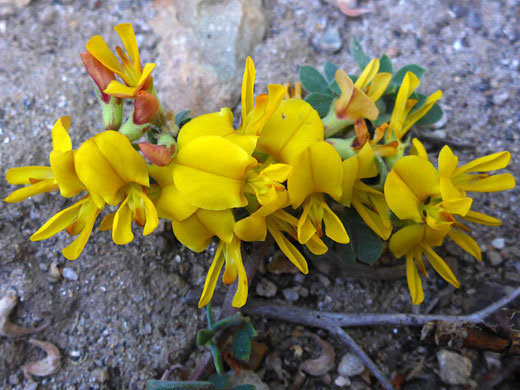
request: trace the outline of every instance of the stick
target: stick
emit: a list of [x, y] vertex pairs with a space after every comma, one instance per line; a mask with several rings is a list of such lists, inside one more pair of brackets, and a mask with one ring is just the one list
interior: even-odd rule
[[520, 287], [496, 302], [480, 311], [468, 315], [458, 316], [438, 314], [431, 315], [411, 314], [356, 314], [323, 312], [285, 305], [276, 304], [264, 304], [262, 300], [251, 300], [242, 310], [243, 313], [249, 315], [259, 315], [266, 318], [282, 320], [308, 326], [328, 329], [334, 327], [370, 326], [381, 325], [408, 326], [421, 326], [431, 321], [460, 322], [478, 323], [497, 310], [512, 301], [520, 295]]
[[348, 346], [360, 359], [376, 378], [385, 390], [393, 390], [394, 387], [377, 366], [370, 358], [352, 338], [349, 334], [345, 332], [342, 328], [338, 327], [332, 327], [327, 329], [330, 333], [336, 336]]

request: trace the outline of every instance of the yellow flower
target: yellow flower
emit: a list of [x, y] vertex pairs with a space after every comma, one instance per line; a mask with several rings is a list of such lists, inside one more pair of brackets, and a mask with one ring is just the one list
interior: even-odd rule
[[[341, 90], [341, 96], [334, 102], [334, 111], [337, 118], [344, 120], [356, 121], [357, 119], [366, 118], [370, 120], [376, 120], [379, 112], [373, 100], [362, 91], [357, 85], [353, 83], [349, 76], [343, 71], [338, 69], [335, 75], [335, 79]], [[360, 85], [364, 86], [365, 82], [369, 77], [370, 68], [366, 74], [362, 74], [363, 78], [361, 80]]]
[[354, 84], [356, 88], [362, 91], [375, 103], [382, 96], [386, 89], [392, 78], [392, 74], [383, 72], [378, 73], [380, 65], [379, 59], [375, 58], [367, 65]]
[[121, 47], [117, 46], [116, 51], [121, 60], [121, 64], [111, 51], [102, 37], [98, 35], [91, 38], [87, 43], [86, 47], [89, 53], [93, 56], [108, 69], [118, 75], [124, 81], [125, 85], [115, 80], [111, 81], [108, 86], [103, 92], [110, 95], [122, 98], [131, 97], [135, 97], [140, 90], [147, 90], [152, 83], [151, 73], [156, 65], [152, 63], [147, 63], [143, 70], [140, 60], [139, 50], [133, 29], [131, 24], [121, 24], [113, 27], [120, 37], [126, 50], [127, 54], [123, 51]]
[[340, 199], [342, 192], [343, 169], [341, 158], [335, 149], [328, 143], [321, 141], [311, 145], [301, 153], [293, 162], [293, 174], [289, 177], [287, 186], [292, 207], [296, 209], [303, 204], [303, 210], [298, 223], [298, 241], [302, 244], [307, 243], [317, 231], [318, 238], [323, 235], [322, 221], [325, 225], [325, 234], [334, 241], [341, 243], [349, 243], [349, 237], [341, 221], [329, 207], [324, 197], [325, 192], [336, 200]]
[[71, 197], [76, 195], [85, 189], [83, 185], [79, 180], [76, 174], [74, 166], [74, 153], [68, 131], [71, 122], [69, 117], [64, 116], [59, 119], [52, 128], [53, 149], [49, 155], [50, 166], [29, 166], [9, 169], [6, 173], [6, 180], [11, 184], [17, 185], [23, 184], [28, 186], [16, 190], [3, 200], [12, 203], [21, 201], [37, 194], [53, 191], [59, 189], [62, 197]]
[[440, 90], [429, 96], [423, 106], [412, 113], [411, 111], [417, 103], [417, 100], [409, 98], [420, 84], [420, 80], [411, 72], [407, 72], [404, 77], [397, 95], [389, 126], [389, 130], [385, 137], [387, 142], [395, 140], [401, 141], [413, 124], [414, 124], [428, 112], [435, 103], [443, 96]]
[[75, 158], [75, 165], [78, 176], [91, 195], [96, 195], [94, 202], [101, 208], [105, 202], [110, 205], [115, 206], [121, 202], [117, 211], [106, 216], [100, 226], [101, 231], [112, 229], [113, 241], [117, 244], [122, 245], [132, 241], [134, 237], [131, 228], [131, 223], [135, 220], [137, 224], [144, 227], [143, 234], [148, 235], [158, 226], [158, 216], [154, 204], [146, 194], [145, 188], [150, 186], [146, 162], [132, 146], [126, 136], [114, 131], [105, 131], [84, 142], [77, 152]]
[[438, 230], [432, 229], [426, 225], [420, 224], [405, 226], [391, 236], [389, 244], [389, 247], [393, 254], [399, 258], [406, 255], [406, 271], [408, 284], [413, 304], [416, 305], [421, 303], [424, 299], [424, 294], [421, 281], [418, 270], [424, 275], [426, 275], [426, 270], [423, 263], [423, 255], [425, 255], [435, 271], [449, 283], [458, 288], [460, 284], [451, 270], [441, 257], [436, 254], [431, 246], [440, 246], [444, 238], [451, 229]]
[[31, 241], [38, 241], [46, 239], [65, 229], [69, 235], [74, 236], [79, 235], [73, 242], [62, 250], [63, 255], [70, 260], [74, 260], [78, 258], [87, 242], [92, 230], [95, 221], [100, 212], [104, 208], [104, 204], [99, 205], [99, 200], [94, 201], [94, 197], [90, 194], [88, 194], [75, 204], [57, 213], [50, 219], [36, 232], [30, 237]]
[[342, 195], [339, 202], [348, 207], [352, 205], [363, 220], [375, 233], [385, 240], [390, 236], [392, 229], [392, 225], [389, 218], [389, 210], [383, 193], [364, 183], [362, 179], [372, 178], [378, 176], [378, 171], [374, 161], [374, 154], [370, 144], [366, 143], [356, 155], [343, 161], [343, 172]]

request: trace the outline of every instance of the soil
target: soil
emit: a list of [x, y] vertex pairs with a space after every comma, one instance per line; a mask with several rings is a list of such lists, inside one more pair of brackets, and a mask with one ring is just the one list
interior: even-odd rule
[[[33, 326], [50, 317], [51, 325], [36, 337], [54, 343], [63, 354], [61, 370], [34, 383], [25, 379], [20, 368], [29, 361], [42, 358], [42, 353], [22, 339], [0, 338], [0, 388], [5, 389], [144, 389], [148, 379], [159, 378], [173, 361], [192, 369], [205, 352], [194, 345], [195, 332], [205, 326], [204, 312], [182, 301], [187, 293], [200, 290], [215, 247], [199, 255], [181, 247], [165, 222], [151, 236], [143, 238], [135, 228], [136, 239], [128, 246], [115, 246], [108, 232], [93, 234], [80, 258], [73, 262], [64, 259], [59, 250], [70, 241], [65, 233], [41, 242], [29, 242], [29, 237], [50, 217], [70, 203], [55, 194], [38, 196], [17, 204], [0, 203], [0, 298], [9, 288], [15, 288], [21, 300], [10, 319], [23, 326]], [[348, 51], [349, 41], [355, 37], [369, 55], [392, 54], [395, 68], [413, 62], [428, 68], [420, 87], [429, 94], [441, 88], [448, 121], [437, 129], [415, 129], [416, 134], [433, 134], [474, 146], [456, 151], [463, 162], [497, 151], [510, 150], [513, 159], [506, 171], [518, 178], [520, 171], [520, 97], [520, 28], [520, 1], [511, 0], [376, 1], [374, 13], [350, 19], [328, 2], [316, 0], [263, 0], [268, 30], [252, 55], [256, 63], [257, 91], [264, 91], [268, 83], [296, 82], [299, 65], [321, 66], [331, 60], [348, 71], [356, 70]], [[161, 10], [151, 1], [54, 0], [34, 1], [0, 17], [0, 165], [4, 170], [15, 166], [46, 165], [51, 148], [50, 129], [59, 116], [70, 115], [73, 121], [71, 134], [74, 146], [102, 130], [93, 86], [79, 58], [89, 37], [100, 33], [111, 45], [117, 41], [111, 27], [126, 20], [133, 23], [144, 61], [153, 62], [161, 39], [153, 34], [150, 23]], [[472, 236], [481, 244], [484, 260], [479, 263], [453, 245], [447, 245], [438, 253], [454, 265], [462, 287], [454, 290], [432, 272], [424, 283], [426, 299], [420, 307], [412, 307], [405, 279], [382, 281], [345, 275], [329, 276], [312, 266], [308, 276], [266, 273], [254, 280], [249, 293], [255, 298], [256, 282], [265, 277], [278, 287], [274, 302], [288, 303], [283, 292], [286, 288], [307, 289], [293, 304], [323, 311], [396, 313], [400, 312], [462, 314], [478, 310], [504, 294], [506, 286], [520, 286], [520, 208], [518, 204], [520, 189], [475, 196], [475, 209], [503, 220], [501, 227], [472, 226]], [[424, 358], [424, 368], [401, 388], [408, 389], [465, 388], [443, 384], [438, 375], [437, 348], [421, 343], [419, 328], [367, 327], [348, 331], [389, 378], [410, 372]], [[301, 361], [317, 355], [313, 339], [297, 336], [294, 325], [253, 317], [259, 340], [281, 358], [289, 389]], [[482, 352], [466, 349], [459, 353], [471, 359], [473, 368], [468, 386], [475, 387], [491, 375]], [[330, 42], [319, 41], [327, 28], [339, 30], [340, 50], [330, 49]], [[284, 388], [284, 382], [262, 365], [260, 373], [272, 389]], [[519, 367], [495, 388], [516, 389], [520, 382]], [[307, 378], [304, 389], [331, 389], [327, 378]], [[348, 350], [324, 332], [316, 332], [335, 347], [337, 364]], [[70, 276], [55, 282], [49, 281], [49, 269], [54, 262]], [[358, 376], [351, 378], [351, 389], [379, 388]], [[14, 188], [1, 179], [0, 194], [5, 197]], [[493, 248], [493, 239], [504, 238], [505, 248]], [[403, 264], [396, 259], [386, 259], [387, 265]], [[338, 375], [336, 367], [330, 374], [332, 384]], [[303, 354], [295, 354], [295, 345], [303, 346]], [[436, 153], [440, 147], [431, 144], [428, 149]], [[506, 366], [510, 357], [497, 357]], [[499, 263], [489, 263], [499, 253]], [[360, 1], [358, 6], [369, 6], [370, 2]], [[271, 260], [274, 249], [263, 265]], [[160, 96], [160, 75], [157, 84]]]

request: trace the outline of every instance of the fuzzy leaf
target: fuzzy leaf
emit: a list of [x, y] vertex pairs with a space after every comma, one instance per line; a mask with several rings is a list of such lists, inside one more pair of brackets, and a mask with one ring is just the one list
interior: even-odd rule
[[360, 69], [362, 70], [367, 66], [370, 61], [370, 57], [366, 56], [360, 44], [354, 39], [353, 38], [350, 44], [350, 53], [352, 57]]
[[380, 59], [380, 66], [378, 72], [379, 73], [388, 73], [393, 74], [393, 66], [390, 58], [385, 54], [383, 54]]
[[215, 333], [215, 332], [212, 331], [207, 329], [202, 329], [198, 331], [197, 338], [197, 345], [201, 346], [205, 346], [207, 343], [211, 341]]
[[335, 80], [335, 75], [336, 71], [340, 68], [338, 66], [330, 62], [326, 62], [324, 65], [324, 73], [326, 78], [329, 83]]
[[426, 71], [424, 68], [416, 64], [410, 64], [403, 67], [393, 76], [392, 83], [394, 83], [400, 86], [402, 82], [404, 77], [408, 71], [410, 71], [416, 75], [419, 80], [420, 80]]
[[191, 111], [192, 110], [184, 110], [180, 112], [175, 116], [175, 121], [177, 125], [180, 129], [181, 128], [193, 118], [190, 117]]
[[248, 322], [237, 329], [234, 334], [232, 347], [233, 355], [236, 359], [247, 361], [248, 360], [251, 352], [251, 338], [256, 337], [257, 333], [253, 326]]
[[385, 123], [389, 122], [391, 118], [391, 114], [389, 113], [384, 112], [380, 113], [378, 117], [372, 124], [377, 127], [378, 126], [380, 126]]
[[148, 390], [212, 390], [216, 388], [212, 383], [204, 381], [175, 382], [171, 381], [155, 380], [148, 380]]
[[301, 66], [299, 72], [299, 76], [302, 86], [309, 92], [316, 92], [325, 94], [329, 93], [328, 83], [320, 72], [314, 68], [310, 66]]
[[439, 104], [435, 103], [429, 111], [417, 122], [416, 123], [417, 126], [429, 126], [441, 120], [444, 115], [444, 112], [442, 108]]
[[325, 117], [329, 112], [334, 98], [331, 94], [314, 93], [310, 93], [304, 100], [308, 103], [317, 111], [321, 118]]
[[337, 95], [339, 97], [341, 94], [341, 90], [336, 80], [332, 80], [329, 84], [329, 89], [332, 93]]

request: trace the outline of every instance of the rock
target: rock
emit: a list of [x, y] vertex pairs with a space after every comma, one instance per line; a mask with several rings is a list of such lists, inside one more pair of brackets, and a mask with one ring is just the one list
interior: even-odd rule
[[0, 17], [3, 17], [12, 15], [16, 13], [28, 5], [32, 1], [30, 0], [1, 0], [0, 3]]
[[275, 296], [277, 291], [277, 287], [274, 283], [267, 279], [263, 278], [262, 278], [256, 287], [256, 292], [259, 296], [266, 297], [271, 297]]
[[505, 239], [503, 238], [495, 238], [491, 243], [493, 247], [494, 247], [497, 249], [504, 249], [505, 247]]
[[351, 353], [346, 353], [342, 358], [338, 367], [338, 371], [341, 376], [348, 377], [359, 375], [363, 372], [365, 368], [363, 364], [359, 358], [355, 355]]
[[493, 101], [494, 105], [500, 106], [508, 101], [510, 97], [508, 91], [501, 93], [493, 96]]
[[314, 46], [319, 50], [326, 51], [324, 52], [334, 53], [340, 50], [343, 44], [341, 37], [340, 30], [336, 27], [328, 27], [323, 33], [317, 34], [313, 40]]
[[283, 294], [286, 300], [290, 302], [295, 302], [299, 299], [299, 295], [297, 291], [295, 289], [289, 288], [283, 290]]
[[100, 383], [104, 383], [108, 381], [109, 379], [109, 373], [107, 369], [103, 368], [96, 368], [91, 374], [92, 378], [94, 378], [96, 382]]
[[162, 101], [176, 112], [189, 108], [193, 115], [216, 111], [225, 106], [233, 107], [238, 103], [240, 96], [242, 76], [247, 56], [252, 54], [254, 48], [261, 40], [265, 31], [265, 19], [260, 0], [195, 0], [187, 2], [160, 0], [155, 3], [158, 10], [157, 15], [150, 24], [157, 35], [162, 38], [159, 48], [160, 75], [161, 74], [159, 94]]
[[503, 263], [504, 260], [500, 253], [496, 251], [492, 250], [489, 250], [485, 253], [487, 253], [487, 258], [489, 262], [492, 266], [497, 266]]
[[67, 279], [76, 281], [78, 280], [78, 276], [76, 272], [71, 268], [65, 267], [64, 269], [63, 267], [62, 273], [63, 277]]
[[229, 378], [230, 386], [231, 387], [244, 384], [249, 384], [255, 386], [255, 390], [269, 390], [268, 385], [262, 381], [259, 375], [254, 372], [247, 370], [241, 370], [239, 376], [235, 376], [234, 372], [229, 373], [228, 378]]
[[496, 369], [496, 370], [500, 371], [502, 366], [500, 354], [493, 352], [489, 351], [487, 351], [483, 354], [488, 370]]
[[347, 377], [342, 376], [338, 376], [334, 382], [335, 385], [339, 387], [346, 387], [351, 385], [351, 382], [349, 378]]
[[457, 353], [446, 350], [441, 350], [437, 352], [437, 358], [439, 366], [439, 375], [443, 383], [451, 385], [462, 385], [467, 383], [470, 377], [472, 369], [472, 364], [470, 359]]
[[480, 30], [483, 26], [481, 15], [477, 12], [473, 10], [470, 10], [467, 15], [466, 17], [467, 23], [468, 26], [476, 30]]

